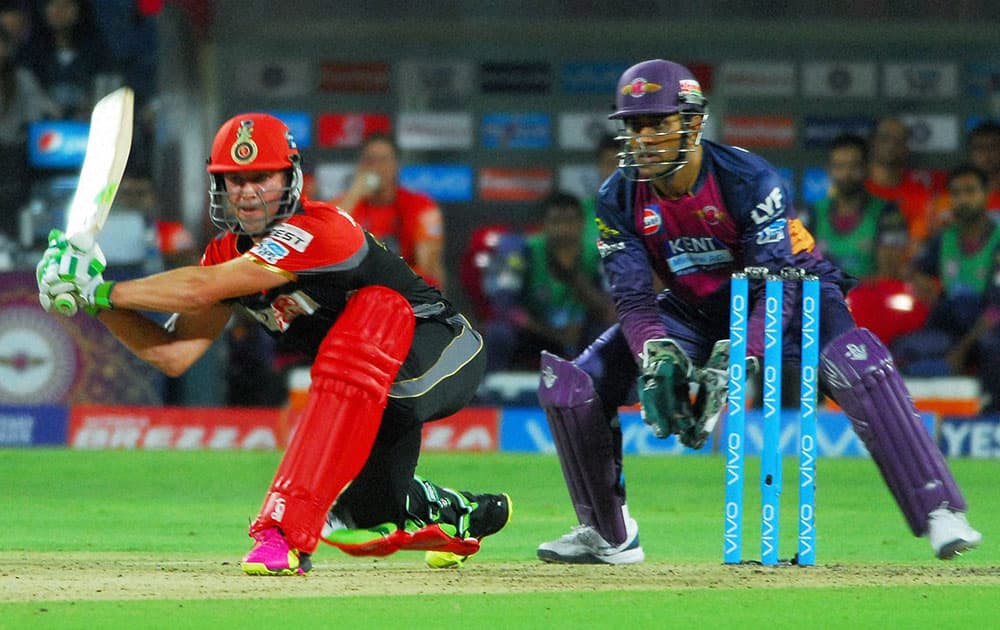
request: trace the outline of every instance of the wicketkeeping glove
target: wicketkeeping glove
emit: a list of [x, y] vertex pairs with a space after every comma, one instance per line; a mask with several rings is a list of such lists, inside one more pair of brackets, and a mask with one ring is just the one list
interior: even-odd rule
[[651, 426], [657, 438], [666, 438], [673, 434], [681, 434], [694, 425], [696, 421], [690, 397], [690, 382], [693, 376], [693, 365], [682, 348], [670, 339], [649, 339], [644, 344], [641, 373], [638, 380], [638, 389], [642, 419]]
[[699, 384], [698, 392], [693, 409], [696, 419], [696, 423], [680, 434], [681, 442], [691, 448], [698, 449], [704, 446], [719, 420], [725, 404], [728, 386], [729, 339], [716, 341], [704, 367], [695, 369], [695, 377]]

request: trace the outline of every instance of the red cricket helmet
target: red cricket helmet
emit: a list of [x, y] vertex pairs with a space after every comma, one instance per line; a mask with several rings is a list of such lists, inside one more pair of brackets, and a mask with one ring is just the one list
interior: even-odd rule
[[210, 176], [210, 217], [218, 227], [239, 233], [243, 231], [230, 208], [225, 186], [223, 174], [236, 172], [288, 171], [288, 182], [279, 210], [272, 221], [286, 218], [297, 211], [303, 183], [299, 150], [287, 125], [274, 116], [263, 113], [248, 113], [235, 116], [226, 121], [216, 133], [207, 166]]

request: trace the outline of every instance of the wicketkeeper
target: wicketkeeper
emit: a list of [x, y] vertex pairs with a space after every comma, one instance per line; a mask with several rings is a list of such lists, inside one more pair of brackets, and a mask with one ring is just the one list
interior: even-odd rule
[[[982, 537], [965, 519], [966, 504], [942, 454], [922, 424], [905, 385], [884, 345], [869, 330], [857, 328], [843, 298], [855, 281], [815, 252], [813, 239], [794, 214], [784, 182], [770, 163], [745, 150], [701, 140], [708, 106], [699, 82], [686, 67], [658, 58], [636, 64], [624, 72], [617, 85], [615, 118], [623, 122], [619, 168], [601, 186], [597, 208], [598, 246], [620, 321], [571, 362], [543, 352], [539, 396], [547, 415], [578, 524], [569, 534], [538, 546], [538, 558], [548, 562], [628, 564], [644, 560], [636, 522], [628, 513], [622, 462], [622, 436], [616, 413], [620, 406], [640, 401], [644, 418], [660, 438], [675, 434], [687, 447], [702, 447], [718, 420], [726, 395], [730, 273], [751, 265], [777, 271], [789, 267], [807, 270], [821, 280], [820, 388], [843, 408], [872, 456], [914, 535], [927, 536], [936, 556], [944, 560], [978, 544]], [[786, 363], [798, 363], [800, 283], [786, 283], [783, 319]], [[748, 353], [755, 364], [763, 354], [763, 282], [751, 295]]]
[[[69, 242], [56, 230], [37, 269], [41, 303], [48, 309], [54, 296], [67, 291], [134, 353], [172, 377], [181, 374], [202, 356], [226, 325], [234, 308], [247, 312], [274, 335], [313, 358], [308, 402], [249, 533], [256, 543], [241, 563], [245, 573], [260, 575], [303, 574], [311, 568], [310, 557], [321, 539], [353, 555], [386, 555], [401, 549], [424, 550], [431, 566], [454, 566], [478, 551], [481, 539], [505, 527], [512, 509], [508, 495], [456, 492], [415, 476], [423, 423], [455, 413], [468, 402], [482, 378], [485, 362], [481, 337], [444, 297], [342, 211], [304, 198], [299, 152], [287, 127], [271, 115], [251, 113], [235, 116], [218, 129], [208, 163], [211, 220], [224, 231], [206, 247], [200, 266], [179, 268], [139, 279], [115, 283], [103, 281], [104, 256], [97, 245], [79, 238]], [[164, 328], [139, 311], [175, 313]]]

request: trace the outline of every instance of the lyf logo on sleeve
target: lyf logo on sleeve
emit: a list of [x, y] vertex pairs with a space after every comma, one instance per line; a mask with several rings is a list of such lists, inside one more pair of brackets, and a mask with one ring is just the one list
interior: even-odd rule
[[751, 218], [757, 225], [762, 224], [768, 221], [775, 216], [783, 213], [783, 196], [779, 187], [774, 187], [765, 199], [761, 203], [757, 204], [755, 208], [751, 213]]

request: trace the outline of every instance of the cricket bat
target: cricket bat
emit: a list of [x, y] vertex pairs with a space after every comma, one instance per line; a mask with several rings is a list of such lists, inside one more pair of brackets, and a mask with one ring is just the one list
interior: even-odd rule
[[[84, 159], [76, 190], [67, 211], [65, 233], [67, 240], [79, 234], [87, 234], [94, 239], [104, 226], [124, 173], [131, 147], [133, 124], [134, 93], [130, 87], [122, 87], [100, 99], [93, 109]], [[70, 293], [61, 293], [53, 299], [53, 308], [60, 313], [68, 316], [76, 313], [78, 305]]]

